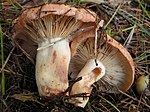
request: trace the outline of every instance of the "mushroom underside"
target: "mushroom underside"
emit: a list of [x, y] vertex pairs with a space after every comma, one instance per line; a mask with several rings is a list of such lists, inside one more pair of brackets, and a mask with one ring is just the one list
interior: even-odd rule
[[[13, 34], [14, 42], [18, 44], [21, 48], [21, 49], [25, 51], [28, 56], [26, 57], [31, 57], [34, 61], [36, 57], [36, 49], [38, 49], [38, 43], [42, 43], [44, 41], [48, 41], [50, 42], [46, 45], [49, 45], [57, 42], [52, 38], [57, 38], [59, 39], [55, 39], [60, 41], [64, 39], [65, 39], [73, 43], [71, 49], [72, 52], [75, 52], [77, 47], [81, 41], [89, 37], [91, 37], [95, 34], [93, 34], [95, 27], [95, 23], [90, 22], [86, 23], [87, 22], [78, 21], [73, 17], [64, 16], [54, 15], [48, 15], [48, 16], [30, 21], [24, 25], [24, 27], [16, 33]], [[61, 21], [60, 19], [61, 17]], [[87, 33], [88, 31], [88, 35]]]
[[[101, 37], [99, 37], [98, 42], [97, 54], [96, 59], [100, 61], [104, 66], [106, 70], [106, 71], [105, 75], [101, 78], [100, 79], [96, 84], [98, 87], [100, 91], [102, 91], [112, 93], [118, 93], [118, 89], [123, 90], [121, 91], [126, 91], [129, 89], [133, 82], [134, 78], [134, 68], [132, 63], [133, 61], [131, 57], [125, 48], [118, 43], [116, 43], [118, 47], [117, 47], [112, 44], [114, 40], [110, 39], [110, 37], [107, 38], [109, 39], [105, 39]], [[69, 73], [73, 80], [74, 79], [78, 76], [78, 75], [82, 69], [85, 65], [88, 60], [95, 58], [94, 51], [94, 42], [95, 42], [94, 38], [91, 38], [87, 39], [78, 47], [77, 52], [75, 55], [71, 60], [69, 68]]]

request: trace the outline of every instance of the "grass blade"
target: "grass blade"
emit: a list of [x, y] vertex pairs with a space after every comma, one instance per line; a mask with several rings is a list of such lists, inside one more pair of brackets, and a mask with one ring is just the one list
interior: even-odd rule
[[133, 59], [135, 61], [141, 61], [149, 57], [150, 57], [150, 52], [149, 54], [143, 53], [141, 55]]
[[[1, 44], [0, 42], [1, 48], [1, 63], [3, 67], [4, 61], [4, 53], [3, 42], [3, 38], [2, 31], [1, 22], [0, 24], [0, 40]], [[2, 93], [2, 96], [6, 95], [5, 94], [5, 79], [4, 70], [2, 70], [1, 76], [2, 74], [1, 79], [1, 84], [2, 88], [1, 86], [2, 91], [1, 89]]]
[[17, 13], [17, 15], [20, 11], [19, 10], [12, 0], [7, 0], [14, 8]]
[[149, 19], [150, 19], [150, 16], [146, 9], [142, 4], [140, 0], [138, 0], [138, 2], [142, 9]]
[[100, 95], [98, 95], [98, 96], [109, 104], [115, 109], [119, 112], [121, 112], [116, 106], [106, 99]]
[[[132, 16], [127, 14], [129, 13], [124, 13], [126, 12], [122, 11], [122, 9], [119, 9], [119, 11], [117, 13], [125, 19], [130, 23], [133, 25], [134, 25], [138, 26], [141, 30], [141, 32], [143, 32], [149, 36], [150, 36], [150, 31], [144, 28], [142, 24], [138, 23], [132, 19], [136, 19], [132, 17], [129, 16]], [[104, 11], [104, 12], [110, 16], [114, 15], [110, 13], [114, 13], [116, 10], [108, 5], [104, 4], [100, 5], [99, 4], [99, 8]], [[109, 10], [107, 12], [104, 10]]]

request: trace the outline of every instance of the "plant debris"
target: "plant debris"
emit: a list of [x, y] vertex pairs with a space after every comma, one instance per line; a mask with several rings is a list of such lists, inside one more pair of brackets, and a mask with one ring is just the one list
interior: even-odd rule
[[[33, 7], [51, 2], [51, 0], [4, 0], [0, 2], [0, 23], [2, 28], [2, 32], [0, 32], [2, 35], [1, 39], [3, 39], [4, 53], [4, 59], [5, 65], [0, 64], [0, 70], [4, 70], [5, 80], [5, 95], [0, 94], [0, 111], [3, 112], [36, 112], [73, 112], [98, 112], [105, 111], [109, 112], [116, 111], [133, 111], [148, 112], [150, 109], [150, 84], [148, 84], [144, 92], [139, 95], [136, 90], [135, 82], [127, 93], [116, 94], [97, 91], [96, 85], [93, 85], [93, 90], [90, 96], [90, 99], [87, 105], [84, 109], [65, 102], [66, 97], [62, 96], [53, 98], [54, 99], [41, 98], [38, 93], [35, 78], [35, 66], [18, 47], [14, 47], [14, 49], [11, 53], [13, 46], [10, 39], [11, 35], [9, 31], [11, 29], [12, 21], [26, 8]], [[140, 6], [139, 4], [135, 7], [131, 6], [131, 0], [126, 0], [120, 7], [114, 16], [112, 20], [108, 25], [105, 30], [106, 33], [111, 36], [123, 45], [126, 41], [126, 47], [132, 56], [135, 64], [135, 79], [143, 75], [148, 77], [150, 74], [150, 19], [143, 9], [150, 13], [148, 9]], [[79, 2], [79, 0], [64, 0], [65, 4], [67, 4], [78, 7], [87, 8], [97, 13], [100, 18], [104, 20], [104, 27], [115, 12], [117, 8], [113, 5], [104, 3], [100, 4], [86, 3]], [[132, 37], [129, 35], [134, 28], [134, 33], [132, 33]], [[0, 83], [0, 93], [2, 88]], [[0, 55], [0, 59], [2, 59], [2, 55]], [[53, 1], [57, 3], [57, 0]], [[2, 80], [1, 76], [0, 80]]]

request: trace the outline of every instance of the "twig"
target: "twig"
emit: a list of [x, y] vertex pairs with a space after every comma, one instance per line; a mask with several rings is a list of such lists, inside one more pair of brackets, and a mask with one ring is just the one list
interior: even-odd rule
[[13, 47], [8, 56], [5, 62], [0, 71], [0, 74], [2, 72], [8, 61], [11, 55], [15, 48], [16, 47]]
[[133, 97], [123, 92], [123, 91], [120, 90], [118, 91], [125, 95], [134, 100], [135, 101], [139, 102], [149, 108], [150, 108], [150, 106], [141, 101], [136, 99]]
[[95, 31], [95, 44], [94, 48], [95, 46], [94, 50], [95, 58], [97, 55], [97, 32], [101, 26], [101, 28], [102, 28], [104, 24], [104, 20], [101, 20], [97, 26], [96, 30]]
[[34, 61], [26, 51], [16, 42], [15, 44], [19, 47], [22, 51], [33, 64], [34, 64]]

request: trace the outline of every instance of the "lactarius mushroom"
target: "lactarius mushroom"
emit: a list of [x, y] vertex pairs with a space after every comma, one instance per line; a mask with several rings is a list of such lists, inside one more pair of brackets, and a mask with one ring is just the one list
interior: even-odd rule
[[[15, 43], [19, 44], [20, 47], [31, 56], [34, 58], [36, 54], [36, 79], [36, 80], [38, 88], [40, 95], [47, 96], [58, 95], [63, 92], [68, 88], [68, 68], [71, 56], [71, 52], [74, 52], [74, 49], [70, 50], [70, 45], [72, 41], [78, 41], [80, 37], [82, 41], [83, 40], [81, 37], [86, 38], [88, 38], [91, 34], [92, 36], [96, 26], [96, 14], [88, 10], [83, 9], [81, 8], [79, 9], [62, 4], [47, 4], [45, 5], [33, 8], [27, 9], [16, 19], [14, 26], [12, 30], [13, 34], [12, 38]], [[37, 53], [36, 53], [36, 49], [37, 49]], [[76, 46], [73, 47], [76, 48]]]
[[[126, 49], [120, 44], [109, 36], [106, 37], [108, 38], [105, 38], [99, 37], [97, 43], [97, 54], [94, 53], [95, 46], [95, 42], [94, 38], [89, 38], [80, 44], [75, 55], [74, 56], [71, 60], [69, 70], [70, 73], [72, 78], [77, 80], [80, 76], [81, 78], [82, 79], [74, 84], [70, 93], [71, 95], [76, 94], [81, 94], [81, 93], [89, 96], [92, 90], [91, 84], [92, 86], [96, 81], [100, 91], [111, 92], [112, 92], [113, 89], [116, 94], [119, 90], [124, 91], [124, 92], [128, 90], [132, 84], [134, 79], [134, 66], [133, 61], [130, 55]], [[79, 106], [84, 107], [88, 101], [89, 97], [75, 97], [77, 98], [73, 98], [72, 102], [76, 104], [75, 105]]]

